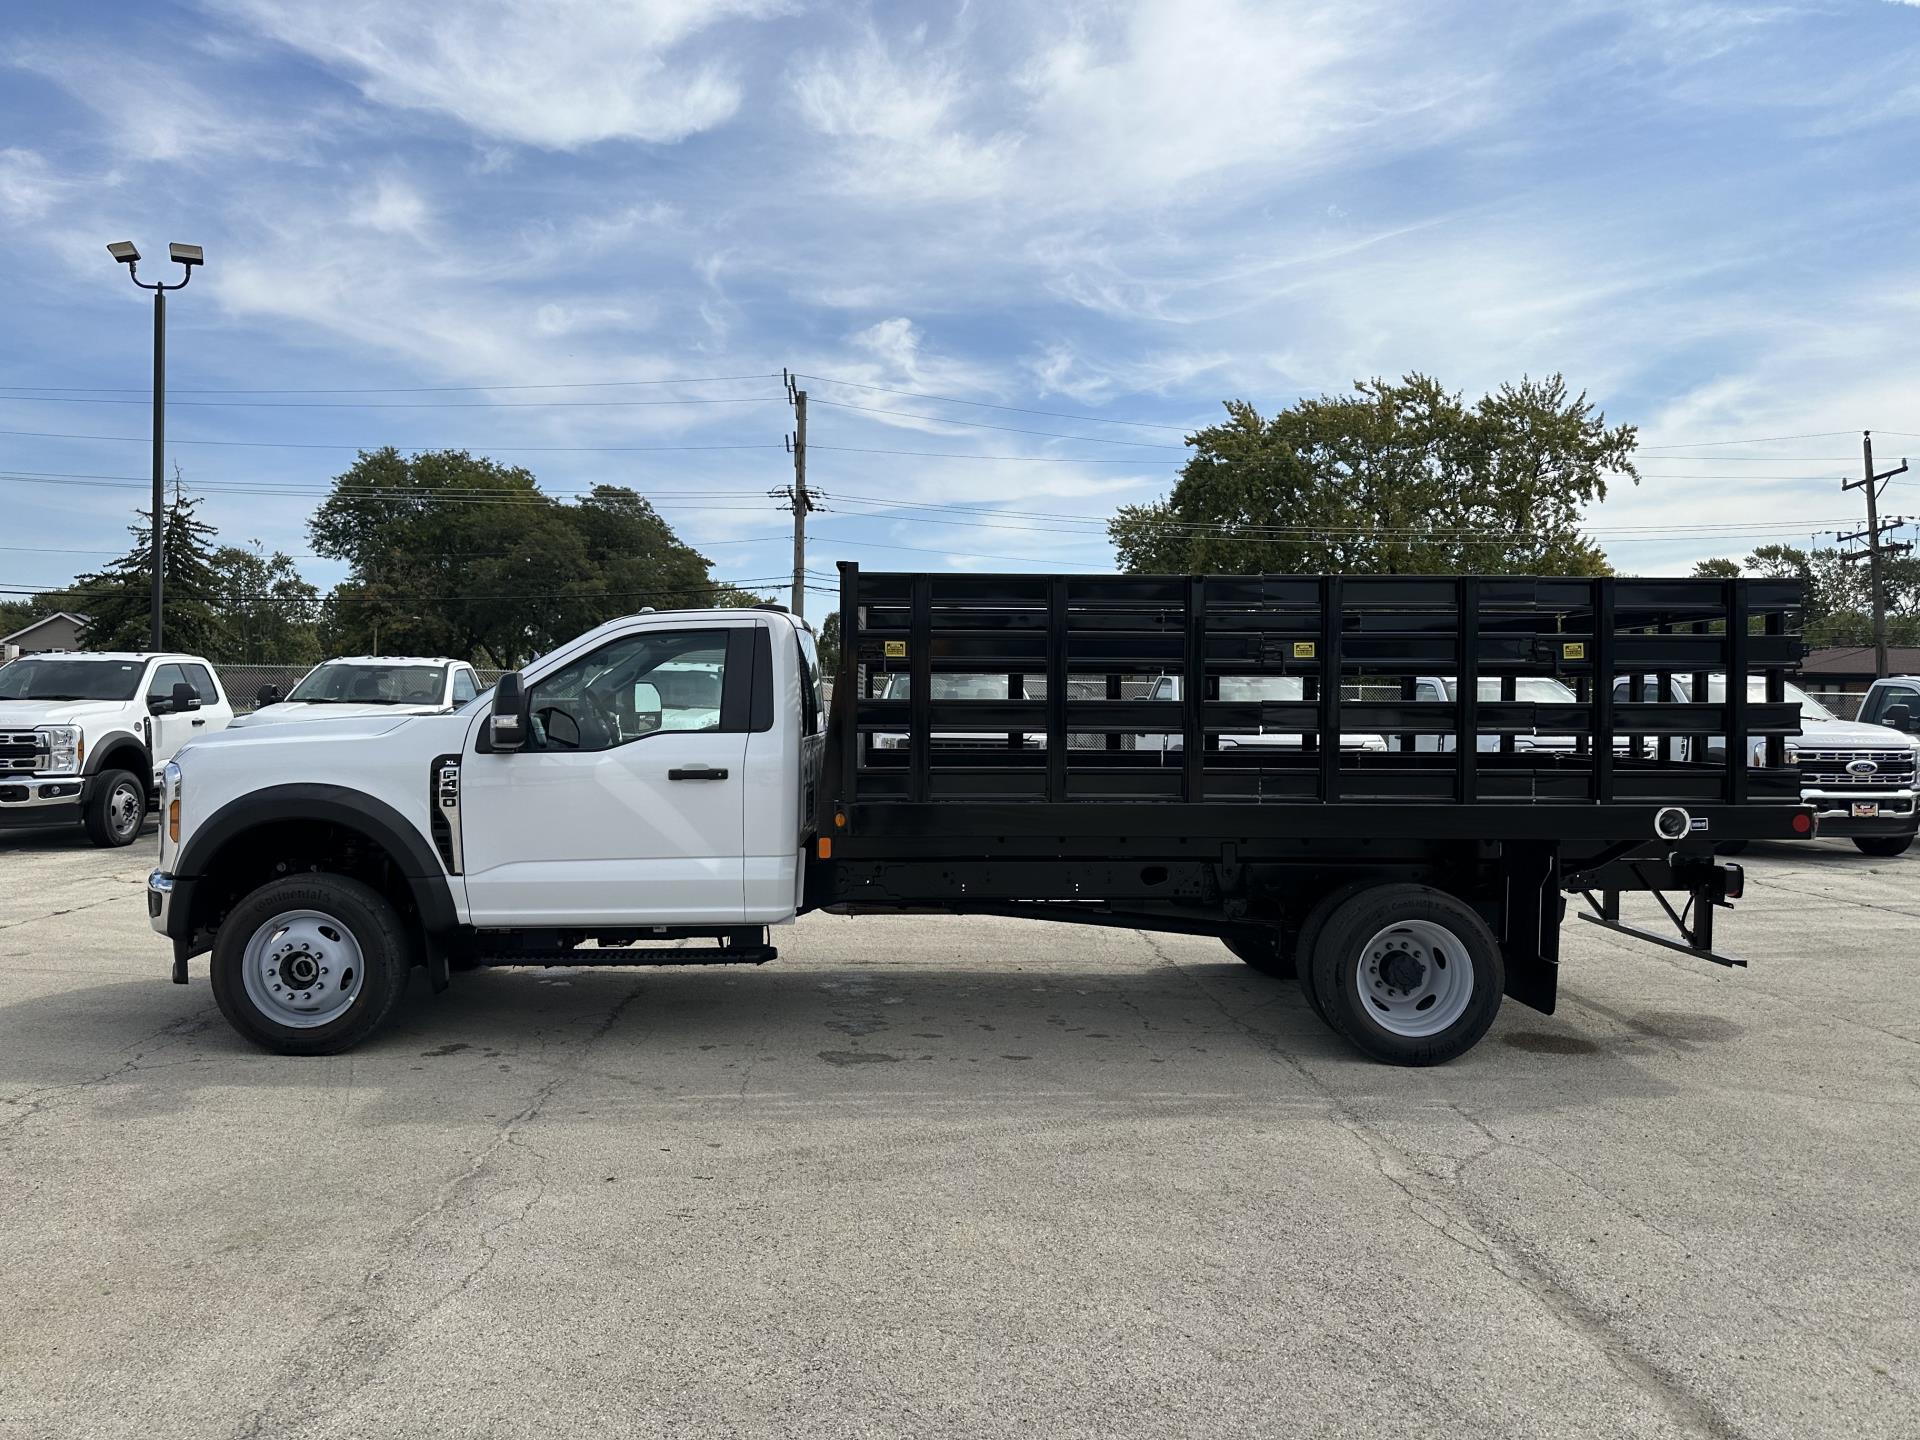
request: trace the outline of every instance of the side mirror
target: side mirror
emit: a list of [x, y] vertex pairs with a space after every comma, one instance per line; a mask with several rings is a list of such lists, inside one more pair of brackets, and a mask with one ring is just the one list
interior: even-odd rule
[[637, 726], [644, 732], [649, 733], [661, 728], [663, 721], [663, 703], [656, 686], [649, 682], [638, 682], [633, 687], [633, 701]]
[[1910, 733], [1920, 732], [1920, 721], [1908, 705], [1898, 704], [1889, 707], [1884, 713], [1880, 723], [1895, 730]]
[[188, 682], [176, 682], [172, 688], [171, 706], [173, 713], [184, 713], [200, 709], [202, 703], [195, 688]]
[[269, 684], [262, 684], [257, 691], [255, 699], [256, 708], [263, 708], [278, 703], [280, 697], [276, 686]]
[[527, 701], [521, 676], [517, 671], [501, 675], [495, 686], [492, 710], [488, 720], [490, 744], [495, 751], [512, 752], [525, 748], [528, 732]]

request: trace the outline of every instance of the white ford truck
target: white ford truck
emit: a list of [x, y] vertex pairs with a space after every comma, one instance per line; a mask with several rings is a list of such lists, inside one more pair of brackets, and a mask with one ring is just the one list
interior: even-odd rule
[[[206, 952], [215, 998], [240, 1033], [281, 1054], [337, 1053], [376, 1032], [417, 966], [439, 990], [454, 971], [484, 966], [763, 963], [772, 930], [810, 911], [980, 913], [1212, 936], [1260, 972], [1295, 979], [1312, 1010], [1364, 1053], [1392, 1064], [1437, 1064], [1475, 1045], [1505, 997], [1552, 1012], [1565, 896], [1583, 897], [1590, 922], [1715, 961], [1712, 917], [1741, 893], [1740, 867], [1715, 861], [1714, 842], [1811, 833], [1792, 766], [1614, 755], [1611, 685], [1553, 720], [1589, 737], [1584, 756], [1357, 750], [1340, 739], [1413, 724], [1407, 706], [1344, 701], [1341, 680], [1354, 671], [1420, 674], [1447, 658], [1465, 675], [1561, 666], [1628, 665], [1648, 651], [1650, 618], [1678, 614], [1704, 628], [1655, 653], [1777, 676], [1798, 661], [1797, 588], [1760, 581], [1488, 578], [875, 575], [841, 567], [842, 654], [828, 722], [812, 632], [777, 608], [652, 612], [610, 622], [551, 652], [455, 712], [237, 728], [196, 743], [165, 768], [159, 862], [147, 885], [151, 924], [172, 942], [175, 982]], [[1748, 736], [1777, 753], [1799, 724], [1792, 706], [1729, 704], [1630, 715], [1631, 724]], [[1527, 701], [1418, 706], [1420, 727], [1527, 729]], [[1044, 693], [943, 694], [936, 675], [1045, 675]], [[1665, 940], [1629, 923], [1622, 893], [1679, 892]], [[1123, 698], [1167, 673], [1187, 677], [1179, 701]], [[1138, 734], [1180, 735], [1178, 752], [1125, 745]], [[1226, 745], [1226, 736], [1299, 735], [1297, 745]], [[1748, 614], [1779, 628], [1740, 650]], [[1309, 676], [1314, 689], [1236, 682]]]
[[224, 729], [232, 720], [232, 709], [208, 662], [196, 655], [176, 654], [57, 652], [20, 657], [0, 667], [0, 827], [27, 827], [79, 822], [96, 846], [123, 846], [134, 842], [158, 790], [161, 769], [187, 742]]
[[283, 699], [271, 685], [262, 685], [255, 697], [256, 709], [235, 719], [234, 725], [245, 728], [261, 724], [375, 715], [425, 714], [452, 710], [474, 699], [481, 689], [472, 665], [445, 657], [352, 656], [325, 660], [308, 672]]

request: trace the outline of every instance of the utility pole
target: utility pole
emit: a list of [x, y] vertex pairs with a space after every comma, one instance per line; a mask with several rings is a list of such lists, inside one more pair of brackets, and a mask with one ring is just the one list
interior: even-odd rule
[[790, 501], [794, 519], [791, 612], [798, 618], [804, 618], [805, 574], [805, 524], [807, 514], [816, 508], [806, 485], [807, 392], [797, 388], [794, 375], [782, 368], [790, 404], [795, 409], [796, 429], [787, 439], [787, 447], [794, 460], [794, 483], [784, 491]]
[[1843, 490], [1865, 489], [1867, 524], [1865, 530], [1838, 536], [1842, 542], [1861, 540], [1866, 542], [1862, 549], [1842, 552], [1841, 559], [1850, 562], [1865, 558], [1869, 565], [1870, 604], [1876, 661], [1876, 677], [1886, 677], [1889, 668], [1886, 632], [1885, 595], [1882, 579], [1882, 556], [1910, 552], [1913, 548], [1912, 543], [1884, 541], [1882, 537], [1906, 523], [1899, 518], [1882, 524], [1878, 516], [1878, 495], [1884, 483], [1908, 470], [1905, 458], [1896, 469], [1875, 474], [1871, 432], [1866, 430], [1863, 434], [1863, 477], [1855, 481], [1843, 481]]

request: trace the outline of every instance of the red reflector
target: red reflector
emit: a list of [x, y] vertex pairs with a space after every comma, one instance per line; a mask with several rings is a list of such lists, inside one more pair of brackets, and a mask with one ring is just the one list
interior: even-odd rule
[[1791, 821], [1792, 829], [1799, 834], [1806, 834], [1812, 831], [1813, 827], [1812, 817], [1804, 813], [1800, 813], [1793, 816]]

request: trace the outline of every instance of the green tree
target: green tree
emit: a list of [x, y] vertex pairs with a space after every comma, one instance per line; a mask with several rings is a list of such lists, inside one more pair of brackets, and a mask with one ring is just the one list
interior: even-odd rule
[[320, 630], [329, 649], [445, 654], [512, 667], [611, 617], [641, 609], [711, 604], [718, 593], [706, 559], [679, 540], [646, 500], [623, 486], [600, 485], [576, 504], [563, 504], [539, 490], [532, 472], [459, 451], [422, 452], [409, 457], [391, 448], [361, 454], [315, 513], [309, 528], [318, 553], [348, 562], [352, 573], [328, 596]]
[[1634, 426], [1610, 427], [1584, 394], [1573, 396], [1561, 376], [1509, 383], [1470, 406], [1429, 377], [1413, 373], [1397, 383], [1379, 379], [1357, 382], [1353, 394], [1304, 400], [1266, 420], [1245, 400], [1226, 402], [1227, 420], [1187, 437], [1194, 451], [1165, 501], [1121, 508], [1108, 527], [1123, 568], [1138, 573], [1610, 573], [1604, 554], [1579, 531], [1580, 507], [1606, 496], [1609, 475], [1639, 479], [1632, 462]]
[[220, 546], [209, 559], [226, 599], [227, 640], [211, 658], [223, 663], [274, 663], [310, 665], [324, 657], [317, 629], [320, 599], [318, 589], [300, 576], [289, 556], [279, 551], [265, 554], [256, 540], [251, 547]]
[[[163, 641], [170, 649], [213, 656], [222, 653], [228, 641], [224, 587], [212, 561], [214, 528], [196, 517], [199, 499], [176, 492], [176, 497], [165, 513], [163, 539]], [[132, 549], [100, 572], [79, 577], [72, 589], [90, 617], [86, 638], [88, 647], [97, 650], [141, 650], [150, 642], [152, 512], [141, 511], [141, 520], [128, 528], [136, 540]]]
[[[1869, 570], [1863, 562], [1847, 562], [1834, 547], [1801, 548], [1777, 543], [1758, 547], [1741, 562], [1727, 558], [1702, 561], [1695, 568], [1695, 574], [1740, 574], [1801, 581], [1805, 591], [1803, 638], [1809, 646], [1863, 646], [1873, 644]], [[1920, 561], [1905, 555], [1884, 561], [1882, 582], [1886, 597], [1889, 642], [1898, 645], [1920, 644]]]

